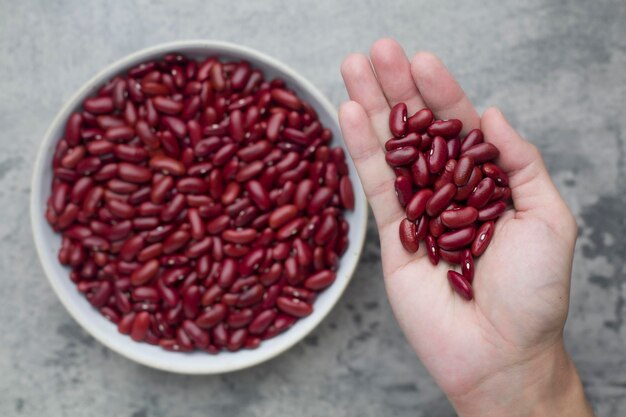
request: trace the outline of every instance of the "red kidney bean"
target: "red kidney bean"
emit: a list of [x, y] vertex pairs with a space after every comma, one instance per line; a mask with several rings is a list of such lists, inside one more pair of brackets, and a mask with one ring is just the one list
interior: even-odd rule
[[421, 135], [414, 133], [410, 133], [402, 138], [396, 138], [394, 137], [388, 140], [385, 144], [385, 149], [388, 151], [392, 151], [392, 150], [404, 147], [412, 147], [419, 148], [421, 144], [421, 139], [422, 141]]
[[476, 227], [470, 226], [465, 228], [452, 231], [444, 233], [437, 239], [437, 245], [443, 249], [450, 250], [457, 250], [462, 248], [472, 243], [476, 234]]
[[226, 320], [226, 324], [231, 328], [235, 329], [244, 327], [248, 325], [254, 318], [254, 314], [252, 310], [248, 308], [245, 308], [238, 311], [231, 311]]
[[433, 139], [433, 142], [429, 153], [428, 162], [429, 171], [434, 174], [439, 173], [444, 167], [447, 161], [448, 157], [448, 151], [446, 141], [442, 137], [438, 136]]
[[409, 132], [424, 133], [433, 120], [433, 112], [429, 109], [425, 108], [418, 111], [413, 115], [407, 119], [407, 131]]
[[463, 126], [461, 121], [457, 119], [451, 119], [449, 120], [438, 120], [433, 122], [427, 129], [428, 134], [432, 137], [438, 136], [442, 136], [446, 139], [452, 139], [458, 136], [461, 131]]
[[228, 311], [227, 307], [223, 304], [215, 304], [210, 307], [205, 308], [198, 316], [196, 320], [196, 324], [200, 327], [204, 329], [210, 329], [214, 327], [223, 321], [226, 317]]
[[424, 212], [426, 208], [427, 204], [432, 198], [434, 193], [429, 189], [422, 189], [413, 195], [406, 207], [406, 211], [407, 217], [410, 221], [414, 221], [420, 217]]
[[463, 139], [460, 152], [463, 153], [475, 145], [482, 143], [484, 139], [482, 131], [478, 129], [474, 129], [468, 133], [466, 137]]
[[464, 156], [459, 159], [454, 172], [454, 183], [458, 186], [462, 186], [467, 183], [474, 168], [474, 160], [468, 156]]
[[431, 218], [429, 222], [429, 230], [430, 234], [434, 237], [439, 237], [445, 231], [445, 227], [441, 219], [441, 216], [436, 216], [438, 217]]
[[318, 213], [322, 208], [326, 207], [326, 206], [332, 198], [334, 194], [333, 190], [327, 187], [320, 187], [313, 195], [310, 200], [307, 208], [307, 212], [311, 215]]
[[148, 282], [155, 277], [159, 269], [159, 263], [156, 259], [152, 259], [143, 264], [142, 266], [134, 271], [131, 276], [131, 283], [135, 286], [139, 286], [143, 285]]
[[425, 240], [427, 252], [430, 261], [433, 265], [437, 265], [439, 261], [440, 256], [439, 251], [439, 247], [434, 237], [430, 235], [428, 235]]
[[344, 208], [351, 211], [354, 210], [355, 204], [355, 200], [353, 187], [349, 177], [344, 175], [339, 182], [339, 194], [341, 202]]
[[467, 199], [482, 179], [482, 173], [479, 167], [474, 167], [466, 184], [458, 188], [454, 197], [454, 200], [459, 201], [463, 201]]
[[453, 270], [449, 270], [447, 274], [448, 279], [452, 287], [456, 292], [467, 300], [472, 300], [473, 296], [473, 292], [471, 284], [468, 281], [463, 275]]
[[133, 340], [139, 342], [143, 341], [146, 337], [150, 321], [150, 313], [143, 311], [138, 313], [134, 318], [130, 332], [130, 335]]
[[442, 249], [439, 249], [439, 254], [441, 258], [442, 259], [450, 263], [455, 264], [461, 264], [463, 259], [463, 256], [464, 250], [450, 251]]
[[506, 209], [506, 203], [501, 200], [492, 203], [480, 209], [478, 213], [478, 220], [482, 222], [497, 219]]
[[427, 215], [423, 215], [420, 219], [415, 221], [416, 225], [416, 237], [418, 241], [423, 241], [426, 237], [429, 231], [429, 226], [430, 220]]
[[394, 182], [394, 186], [398, 200], [402, 207], [406, 207], [411, 199], [413, 195], [413, 189], [412, 182], [410, 178], [406, 176], [397, 176]]
[[258, 234], [255, 229], [242, 229], [234, 230], [225, 230], [222, 234], [222, 239], [228, 242], [239, 244], [245, 244], [249, 243], [253, 241], [257, 238]]
[[483, 164], [481, 168], [484, 175], [489, 178], [493, 179], [496, 185], [501, 186], [499, 187], [504, 187], [508, 186], [509, 182], [508, 176], [506, 174], [500, 167], [492, 163], [487, 162]]
[[407, 108], [406, 104], [402, 103], [397, 103], [391, 110], [389, 117], [389, 127], [392, 133], [396, 137], [402, 137], [406, 134], [407, 128]]
[[399, 166], [408, 165], [412, 163], [417, 160], [418, 156], [418, 152], [416, 148], [412, 147], [404, 146], [406, 147], [397, 148], [387, 152], [385, 157], [388, 164], [392, 166]]
[[89, 98], [84, 101], [83, 104], [84, 109], [90, 113], [95, 114], [104, 114], [111, 113], [114, 109], [114, 105], [112, 97], [92, 97], [94, 98]]
[[328, 270], [323, 270], [312, 275], [305, 279], [303, 284], [305, 288], [316, 291], [319, 291], [324, 289], [331, 285], [336, 279], [336, 275], [334, 271]]
[[417, 157], [414, 163], [410, 167], [411, 171], [411, 175], [414, 183], [420, 187], [426, 187], [431, 181], [431, 177], [429, 169], [427, 160], [423, 153], [417, 151]]
[[337, 232], [337, 221], [335, 217], [331, 215], [326, 215], [322, 217], [319, 229], [317, 231], [314, 236], [314, 242], [318, 245], [323, 245], [327, 243], [334, 238]]
[[461, 145], [460, 139], [457, 137], [453, 139], [452, 139], [447, 142], [448, 158], [455, 160], [457, 159], [460, 153], [460, 149]]
[[472, 224], [477, 220], [478, 216], [478, 211], [476, 208], [468, 206], [469, 207], [463, 207], [459, 209], [447, 210], [443, 211], [440, 216], [443, 224], [447, 227], [451, 229], [455, 229], [462, 228], [468, 226]]
[[430, 217], [436, 216], [442, 212], [448, 205], [452, 200], [457, 190], [455, 185], [449, 182], [433, 194], [428, 201], [426, 205], [426, 211]]
[[470, 284], [473, 282], [474, 276], [474, 262], [471, 250], [467, 249], [463, 251], [461, 264], [462, 270], [462, 274], [465, 278]]
[[493, 160], [499, 156], [499, 150], [495, 146], [490, 143], [480, 143], [462, 152], [461, 156], [468, 156], [474, 159], [475, 164], [479, 164]]
[[403, 246], [408, 252], [413, 253], [417, 252], [419, 245], [416, 234], [416, 226], [414, 222], [406, 218], [400, 222], [399, 231], [400, 240]]
[[66, 124], [64, 137], [68, 145], [75, 146], [79, 144], [80, 140], [80, 130], [83, 123], [83, 116], [79, 113], [75, 112], [70, 115]]
[[285, 313], [295, 317], [305, 317], [311, 314], [313, 310], [311, 305], [303, 301], [296, 298], [278, 297], [276, 304], [279, 309]]
[[472, 193], [468, 198], [466, 204], [469, 206], [479, 209], [486, 205], [489, 201], [492, 195], [495, 190], [495, 184], [492, 178], [487, 177], [482, 179], [480, 183], [476, 187]]

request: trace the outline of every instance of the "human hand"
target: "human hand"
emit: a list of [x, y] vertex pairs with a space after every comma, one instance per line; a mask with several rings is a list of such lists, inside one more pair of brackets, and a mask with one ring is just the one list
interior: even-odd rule
[[[480, 117], [458, 84], [436, 57], [428, 53], [419, 53], [409, 62], [399, 43], [384, 38], [372, 46], [370, 61], [365, 55], [353, 54], [344, 59], [341, 70], [351, 100], [340, 107], [340, 123], [347, 146], [355, 163], [379, 229], [385, 284], [393, 310], [411, 345], [436, 381], [462, 416], [511, 415], [592, 415], [575, 369], [563, 345], [563, 329], [568, 311], [571, 268], [577, 229], [575, 219], [552, 182], [536, 147], [519, 136], [497, 109], [489, 109]], [[456, 118], [463, 122], [463, 135], [475, 128], [483, 129], [485, 140], [500, 148], [497, 162], [509, 176], [514, 208], [504, 213], [499, 220], [491, 244], [475, 264], [474, 301], [468, 303], [452, 290], [446, 277], [449, 267], [445, 261], [434, 267], [429, 261], [423, 243], [415, 255], [404, 251], [398, 236], [398, 226], [405, 215], [395, 196], [393, 170], [386, 165], [383, 145], [391, 136], [388, 126], [389, 109], [399, 102], [406, 102], [410, 115], [422, 108], [429, 107], [438, 119]]]

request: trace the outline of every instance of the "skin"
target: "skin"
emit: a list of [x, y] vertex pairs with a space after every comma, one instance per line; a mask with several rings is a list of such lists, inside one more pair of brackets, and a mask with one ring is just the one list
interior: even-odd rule
[[[461, 416], [533, 416], [545, 415], [592, 416], [577, 373], [563, 343], [563, 329], [568, 312], [571, 270], [577, 227], [575, 219], [553, 184], [537, 148], [518, 135], [499, 110], [492, 108], [479, 115], [459, 85], [438, 58], [431, 53], [419, 52], [409, 61], [398, 42], [383, 38], [373, 45], [369, 57], [359, 54], [348, 55], [340, 68], [351, 100], [340, 107], [340, 122], [344, 137], [359, 174], [379, 229], [386, 289], [395, 314], [410, 344]], [[491, 245], [475, 265], [474, 300], [468, 303], [452, 290], [446, 278], [449, 267], [445, 261], [436, 266], [429, 263], [423, 242], [417, 254], [405, 252], [398, 237], [398, 227], [405, 214], [396, 199], [393, 185], [394, 173], [385, 161], [383, 144], [392, 136], [387, 125], [390, 108], [399, 102], [406, 102], [410, 116], [423, 107], [429, 107], [438, 119], [458, 118], [463, 122], [463, 135], [475, 128], [483, 129], [485, 140], [500, 148], [500, 156], [496, 161], [509, 176], [514, 206], [499, 219]]]

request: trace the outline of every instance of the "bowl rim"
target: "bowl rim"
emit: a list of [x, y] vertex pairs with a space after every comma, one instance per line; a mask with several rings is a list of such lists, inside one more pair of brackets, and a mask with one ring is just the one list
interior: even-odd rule
[[[30, 211], [31, 226], [37, 254], [47, 279], [58, 298], [70, 314], [88, 333], [105, 346], [120, 355], [146, 366], [165, 371], [184, 374], [217, 374], [245, 369], [267, 361], [288, 350], [307, 336], [328, 316], [343, 294], [353, 276], [361, 256], [366, 235], [368, 215], [367, 202], [359, 179], [351, 159], [347, 157], [351, 170], [356, 204], [363, 207], [362, 216], [354, 218], [352, 226], [359, 228], [358, 238], [350, 243], [354, 252], [346, 266], [346, 278], [342, 281], [337, 280], [333, 285], [334, 291], [325, 311], [321, 311], [315, 321], [300, 324], [301, 328], [298, 335], [294, 333], [276, 348], [250, 356], [250, 360], [238, 363], [217, 360], [191, 367], [178, 364], [175, 357], [166, 363], [143, 354], [140, 347], [128, 349], [113, 342], [105, 332], [92, 323], [90, 318], [82, 315], [74, 299], [66, 295], [50, 261], [47, 251], [49, 244], [44, 237], [43, 228], [48, 226], [43, 213], [44, 201], [40, 198], [42, 185], [40, 181], [48, 167], [44, 165], [51, 143], [59, 139], [53, 134], [58, 131], [68, 115], [93, 88], [102, 84], [125, 68], [167, 53], [175, 52], [182, 49], [210, 49], [212, 54], [234, 55], [249, 60], [259, 62], [288, 77], [304, 91], [311, 95], [338, 126], [336, 109], [317, 87], [289, 66], [268, 55], [252, 48], [229, 42], [213, 40], [180, 40], [172, 42], [162, 43], [138, 50], [125, 56], [106, 66], [87, 81], [67, 100], [56, 114], [39, 145], [31, 180]], [[336, 140], [346, 149], [342, 135], [337, 135]], [[287, 331], [282, 335], [289, 335], [295, 328]], [[181, 355], [177, 352], [167, 352], [173, 355]]]

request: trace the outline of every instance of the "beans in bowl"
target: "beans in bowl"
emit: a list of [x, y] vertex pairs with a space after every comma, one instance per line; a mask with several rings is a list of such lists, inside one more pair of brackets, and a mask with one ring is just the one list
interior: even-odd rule
[[202, 350], [211, 353], [258, 347], [262, 341], [275, 336], [312, 312], [317, 294], [333, 283], [341, 255], [347, 250], [349, 226], [342, 213], [355, 207], [354, 196], [343, 149], [330, 146], [332, 132], [321, 124], [314, 109], [292, 92], [282, 79], [266, 80], [263, 73], [244, 61], [226, 62], [214, 56], [200, 62], [172, 53], [161, 60], [146, 62], [109, 81], [68, 118], [64, 135], [59, 140], [52, 160], [53, 180], [45, 216], [49, 224], [63, 236], [57, 259], [72, 270], [68, 276], [91, 304], [135, 341], [158, 345], [172, 351]]

